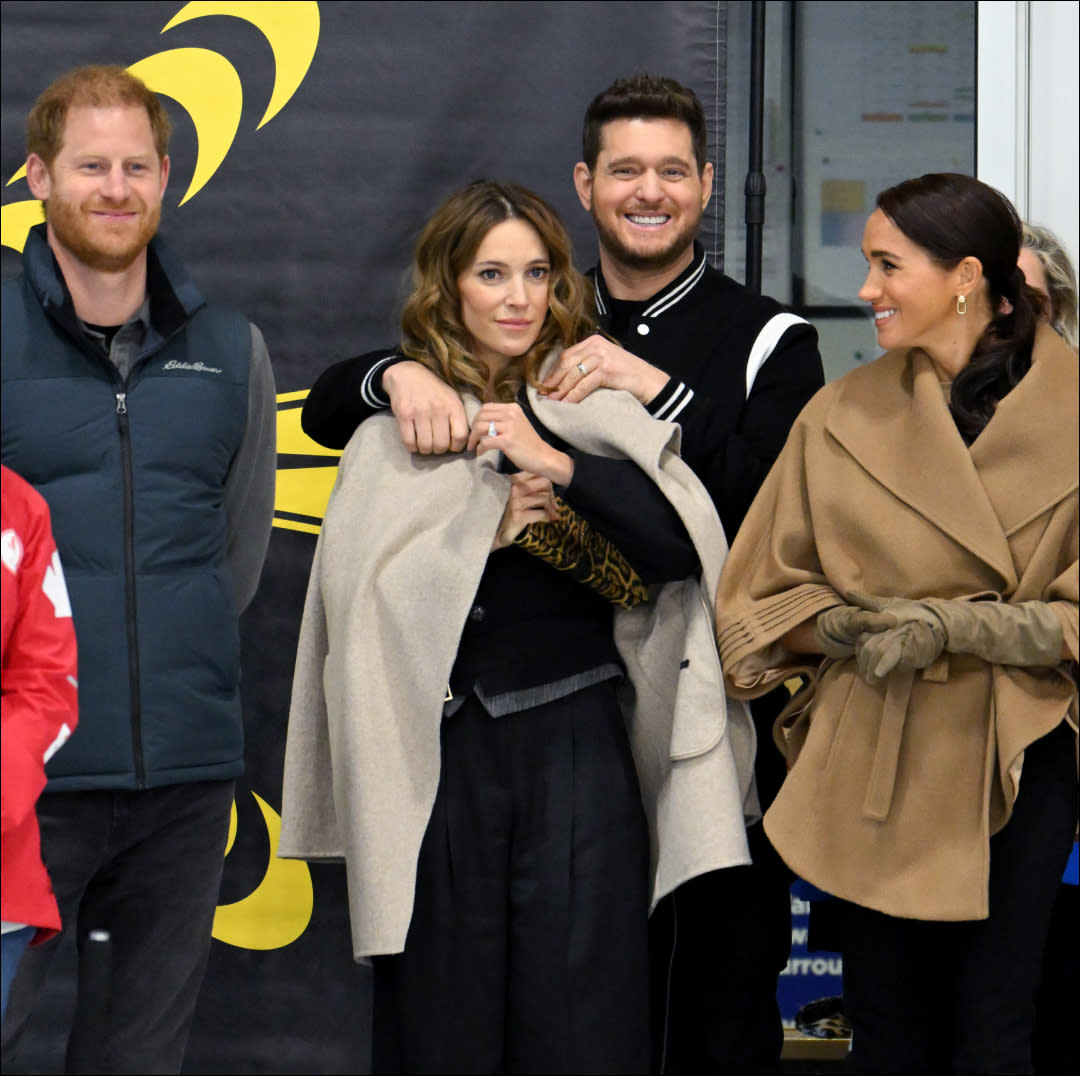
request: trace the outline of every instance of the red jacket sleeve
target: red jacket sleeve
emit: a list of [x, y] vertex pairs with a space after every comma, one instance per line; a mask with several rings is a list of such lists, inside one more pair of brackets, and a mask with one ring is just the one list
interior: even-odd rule
[[4, 467], [3, 471], [2, 572], [2, 771], [2, 830], [6, 835], [30, 813], [45, 783], [45, 762], [73, 731], [77, 721], [77, 666], [75, 633], [62, 569], [52, 536], [47, 504], [31, 487]]

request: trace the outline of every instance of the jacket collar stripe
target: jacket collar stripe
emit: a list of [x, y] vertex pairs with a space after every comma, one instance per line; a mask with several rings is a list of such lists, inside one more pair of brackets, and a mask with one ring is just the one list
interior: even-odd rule
[[[661, 292], [643, 312], [642, 317], [656, 318], [684, 298], [703, 277], [707, 266], [707, 258], [703, 249], [700, 259], [686, 277], [670, 286], [668, 290]], [[598, 265], [595, 270], [594, 287], [598, 316], [605, 317], [608, 312], [603, 293], [605, 286], [602, 282], [602, 271]]]
[[598, 266], [594, 282], [594, 286], [597, 310], [598, 314], [602, 317], [607, 315], [608, 311], [604, 301], [600, 282], [601, 278], [601, 273]]
[[706, 266], [706, 256], [703, 252], [697, 265], [689, 275], [669, 292], [661, 296], [649, 307], [645, 310], [643, 316], [653, 318], [658, 316], [683, 299], [703, 277]]

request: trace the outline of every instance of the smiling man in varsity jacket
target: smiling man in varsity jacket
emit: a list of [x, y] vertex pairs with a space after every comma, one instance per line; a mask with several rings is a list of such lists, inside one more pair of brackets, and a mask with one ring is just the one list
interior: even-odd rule
[[[824, 382], [815, 329], [770, 299], [752, 293], [709, 265], [696, 237], [713, 185], [704, 112], [694, 92], [669, 79], [641, 75], [619, 80], [592, 101], [584, 118], [583, 160], [575, 166], [574, 184], [597, 229], [600, 259], [592, 274], [601, 326], [611, 338], [598, 334], [566, 350], [545, 384], [553, 397], [576, 403], [601, 386], [630, 391], [653, 416], [682, 425], [682, 454], [710, 492], [729, 539], [733, 537], [802, 407]], [[768, 1070], [778, 1063], [783, 1036], [776, 1000], [777, 977], [786, 964], [790, 943], [789, 878], [757, 823], [748, 832], [754, 865], [701, 874], [661, 901], [652, 918], [656, 1069], [667, 1072], [747, 1072]], [[463, 450], [470, 432], [460, 400], [445, 383], [418, 364], [382, 349], [338, 364], [323, 373], [308, 396], [301, 419], [306, 432], [325, 446], [342, 449], [359, 423], [379, 409], [392, 408], [406, 446], [425, 455]], [[765, 808], [783, 777], [783, 761], [771, 746], [771, 724], [787, 692], [754, 703], [759, 742], [758, 791]]]
[[[255, 593], [269, 538], [273, 506], [276, 407], [269, 359], [259, 332], [238, 314], [207, 304], [173, 254], [156, 235], [169, 170], [167, 113], [155, 95], [121, 67], [89, 67], [59, 78], [39, 98], [28, 120], [27, 182], [45, 207], [47, 222], [32, 229], [23, 252], [23, 274], [3, 285], [2, 459], [44, 494], [65, 568], [79, 649], [80, 724], [67, 746], [49, 763], [47, 788], [38, 802], [43, 850], [66, 930], [75, 933], [81, 954], [89, 931], [109, 931], [112, 955], [106, 997], [79, 997], [67, 1071], [178, 1073], [210, 945], [236, 776], [243, 770], [243, 728], [240, 704], [238, 615]], [[52, 941], [25, 954], [13, 985], [4, 1027], [4, 1071], [19, 1072], [19, 1046], [57, 944]], [[102, 1018], [87, 1028], [87, 1006]]]

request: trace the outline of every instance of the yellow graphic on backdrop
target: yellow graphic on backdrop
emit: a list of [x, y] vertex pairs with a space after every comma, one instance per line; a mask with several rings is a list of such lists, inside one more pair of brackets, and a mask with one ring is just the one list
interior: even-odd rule
[[184, 22], [212, 15], [225, 15], [244, 19], [258, 28], [268, 40], [275, 58], [276, 76], [274, 89], [268, 106], [256, 129], [260, 128], [278, 113], [297, 90], [306, 75], [315, 53], [320, 31], [318, 2], [204, 2], [193, 0], [178, 12], [163, 29], [162, 33]]
[[195, 169], [189, 187], [178, 204], [183, 205], [205, 185], [221, 165], [231, 147], [240, 123], [243, 95], [241, 81], [233, 65], [218, 53], [206, 49], [183, 48], [155, 54], [130, 66], [128, 70], [157, 93], [173, 98], [188, 112], [196, 129], [198, 150]]
[[[281, 828], [281, 818], [260, 796], [251, 793], [263, 815], [270, 841], [269, 862], [264, 877], [252, 893], [238, 901], [217, 907], [212, 932], [214, 938], [232, 946], [254, 950], [271, 950], [285, 947], [300, 938], [310, 921], [314, 905], [313, 887], [309, 869], [306, 862], [278, 859], [277, 852]], [[232, 807], [226, 857], [232, 849], [237, 830], [237, 813], [235, 802]]]
[[[233, 65], [217, 52], [196, 48], [181, 48], [155, 54], [131, 65], [128, 69], [156, 92], [175, 100], [191, 117], [199, 144], [193, 178], [179, 204], [183, 205], [201, 190], [221, 165], [233, 143], [240, 122], [243, 98], [241, 81]], [[256, 129], [260, 129], [280, 111], [300, 86], [312, 62], [319, 38], [320, 22], [318, 3], [313, 0], [253, 2], [191, 2], [183, 6], [161, 32], [186, 22], [211, 15], [225, 15], [240, 18], [259, 28], [269, 43], [275, 59], [275, 81], [270, 102]], [[36, 199], [5, 204], [0, 211], [0, 243], [21, 252], [30, 228], [44, 220], [41, 205]], [[9, 180], [7, 186], [25, 177], [25, 164]]]
[[310, 390], [278, 394], [277, 443], [279, 457], [292, 455], [304, 457], [332, 457], [333, 461], [324, 465], [278, 468], [276, 478], [274, 526], [318, 535], [337, 472], [338, 459], [342, 453], [319, 445], [304, 433], [300, 425], [301, 405]]
[[[35, 199], [5, 204], [0, 211], [0, 244], [21, 252], [30, 229], [44, 220], [41, 202]], [[22, 177], [26, 173], [24, 167], [10, 182]]]

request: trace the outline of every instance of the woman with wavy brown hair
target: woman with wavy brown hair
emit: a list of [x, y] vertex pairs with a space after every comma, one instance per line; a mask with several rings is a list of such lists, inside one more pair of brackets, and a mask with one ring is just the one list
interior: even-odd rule
[[[470, 185], [450, 198], [425, 226], [419, 238], [413, 266], [413, 290], [405, 302], [402, 317], [401, 353], [426, 365], [460, 392], [469, 392], [482, 400], [491, 397], [510, 403], [523, 383], [538, 385], [540, 366], [555, 347], [566, 347], [596, 331], [590, 306], [592, 290], [573, 266], [569, 238], [559, 218], [544, 201], [523, 188], [481, 182]], [[535, 339], [515, 363], [506, 366], [491, 385], [483, 359], [473, 354], [473, 343], [462, 319], [459, 280], [492, 227], [514, 219], [532, 229], [546, 253], [547, 268], [543, 271], [549, 309]]]
[[[689, 865], [662, 861], [666, 849], [721, 863], [745, 862], [743, 761], [736, 766], [710, 626], [688, 635], [702, 610], [698, 549], [708, 549], [712, 569], [724, 537], [708, 497], [676, 454], [678, 428], [655, 420], [629, 394], [606, 391], [572, 408], [537, 394], [543, 362], [592, 331], [583, 282], [572, 267], [569, 237], [550, 206], [524, 188], [482, 180], [450, 195], [421, 232], [402, 320], [402, 349], [463, 394], [470, 425], [465, 451], [428, 457], [408, 453], [389, 413], [362, 424], [345, 451], [316, 552], [297, 658], [286, 760], [281, 853], [302, 858], [342, 856], [348, 872], [354, 956], [374, 960], [375, 1072], [643, 1072], [650, 1062], [646, 922], [658, 875], [680, 877]], [[680, 707], [694, 710], [689, 785], [672, 776], [673, 720]], [[705, 831], [674, 840], [649, 829], [663, 787], [669, 815]], [[708, 789], [700, 807], [685, 789]]]
[[844, 1009], [852, 1024], [854, 1068], [865, 1073], [1030, 1073], [1034, 1000], [1053, 901], [1075, 832], [1078, 626], [1077, 358], [1041, 317], [1043, 303], [1018, 266], [1022, 231], [1015, 209], [1000, 193], [968, 175], [930, 173], [879, 193], [862, 238], [868, 273], [859, 295], [871, 308], [883, 356], [823, 388], [804, 410], [735, 540], [717, 592], [718, 641], [731, 691], [750, 698], [801, 672], [808, 684], [777, 723], [790, 771], [763, 824], [778, 851], [795, 873], [843, 901]]

